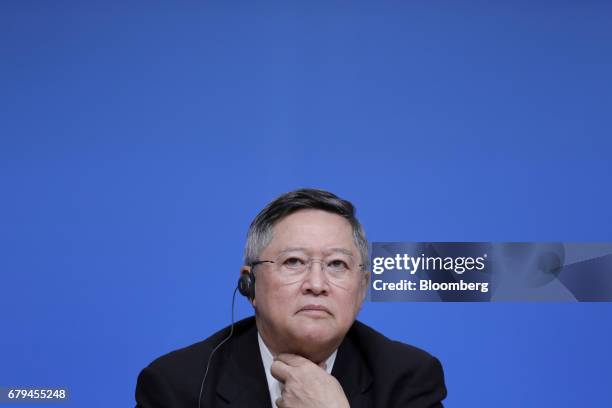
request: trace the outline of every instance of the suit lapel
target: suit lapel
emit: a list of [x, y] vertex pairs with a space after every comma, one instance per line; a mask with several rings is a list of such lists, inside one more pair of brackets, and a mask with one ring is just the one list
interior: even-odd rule
[[336, 377], [343, 389], [351, 407], [351, 408], [366, 407], [371, 407], [371, 399], [368, 392], [373, 382], [373, 378], [370, 371], [357, 347], [352, 340], [348, 334], [339, 347], [337, 356], [331, 373]]
[[256, 326], [253, 319], [253, 324], [243, 333], [230, 342], [229, 346], [224, 354], [226, 368], [219, 379], [216, 390], [218, 396], [230, 406], [235, 407], [266, 407], [271, 408], [270, 394], [257, 341], [257, 333]]

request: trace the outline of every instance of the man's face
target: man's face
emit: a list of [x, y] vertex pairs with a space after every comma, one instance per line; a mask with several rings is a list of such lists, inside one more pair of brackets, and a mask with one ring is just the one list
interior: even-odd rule
[[[259, 260], [277, 260], [276, 264], [264, 263], [255, 267], [256, 280], [254, 305], [259, 332], [270, 349], [275, 353], [288, 352], [300, 354], [314, 361], [325, 359], [339, 344], [354, 321], [365, 296], [366, 277], [359, 266], [362, 262], [359, 251], [354, 242], [352, 228], [349, 222], [341, 216], [320, 210], [300, 210], [280, 220], [273, 228], [273, 239], [259, 256]], [[292, 265], [308, 259], [315, 259], [299, 277], [289, 277], [279, 272], [283, 265]], [[323, 266], [340, 264], [352, 261], [353, 272], [341, 278], [323, 270]]]

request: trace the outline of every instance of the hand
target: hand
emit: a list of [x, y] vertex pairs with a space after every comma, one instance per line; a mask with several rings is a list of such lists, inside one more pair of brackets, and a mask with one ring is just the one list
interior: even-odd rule
[[322, 367], [318, 366], [306, 358], [293, 354], [279, 354], [275, 358], [271, 368], [271, 374], [279, 381], [285, 385], [280, 398], [275, 401], [278, 408], [350, 408], [343, 390], [336, 378], [326, 372]]

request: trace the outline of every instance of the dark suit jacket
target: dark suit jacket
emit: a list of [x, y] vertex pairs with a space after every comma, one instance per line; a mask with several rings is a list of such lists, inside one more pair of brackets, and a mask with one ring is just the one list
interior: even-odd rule
[[[339, 347], [332, 373], [340, 383], [352, 408], [390, 408], [394, 407], [411, 408], [442, 407], [441, 401], [445, 398], [446, 392], [442, 367], [438, 360], [420, 349], [398, 342], [392, 341], [365, 325], [356, 321]], [[254, 316], [235, 323], [233, 337], [215, 353], [210, 364], [202, 398], [202, 407], [210, 408], [215, 407], [271, 407], [269, 391], [257, 340], [257, 332]], [[144, 408], [162, 407], [169, 408], [197, 408], [201, 383], [211, 350], [229, 334], [229, 326], [203, 341], [160, 357], [143, 369], [138, 378], [136, 389], [137, 407]]]

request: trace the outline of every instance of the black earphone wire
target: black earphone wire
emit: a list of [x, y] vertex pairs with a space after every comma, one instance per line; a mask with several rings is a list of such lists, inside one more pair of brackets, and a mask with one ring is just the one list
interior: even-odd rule
[[232, 337], [234, 328], [234, 310], [236, 294], [238, 287], [235, 287], [233, 294], [232, 301], [231, 322], [230, 331], [227, 337], [220, 342], [211, 352], [208, 359], [203, 379], [201, 384], [198, 401], [198, 408], [201, 408], [201, 402], [203, 394], [204, 387], [206, 379], [213, 356], [218, 349]]

